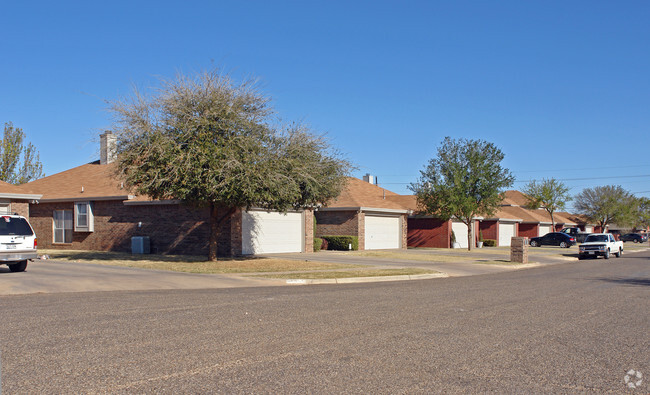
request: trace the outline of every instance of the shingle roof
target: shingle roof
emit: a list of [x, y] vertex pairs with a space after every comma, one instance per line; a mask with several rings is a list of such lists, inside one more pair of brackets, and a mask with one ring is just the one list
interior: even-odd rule
[[504, 198], [501, 204], [508, 206], [526, 206], [529, 202], [526, 194], [516, 190], [509, 190], [504, 192]]
[[96, 200], [103, 199], [112, 198], [124, 200], [128, 199], [129, 194], [127, 190], [121, 187], [121, 183], [114, 174], [115, 168], [115, 164], [102, 165], [97, 161], [80, 166], [46, 177], [28, 183], [23, 185], [24, 189], [34, 193], [38, 193], [43, 195], [42, 200], [67, 200], [92, 199]]
[[390, 209], [407, 210], [406, 206], [400, 201], [412, 199], [410, 198], [405, 198], [401, 195], [353, 177], [348, 177], [347, 184], [339, 196], [335, 199], [327, 204], [325, 208], [350, 208], [355, 207]]
[[14, 185], [0, 180], [0, 198], [19, 199], [31, 200], [32, 199], [39, 199], [41, 198], [40, 194], [32, 194], [26, 189], [24, 185]]

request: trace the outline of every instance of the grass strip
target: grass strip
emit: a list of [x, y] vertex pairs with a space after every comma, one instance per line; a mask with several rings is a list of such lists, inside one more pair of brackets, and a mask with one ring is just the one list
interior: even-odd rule
[[80, 251], [39, 250], [39, 254], [48, 254], [52, 260], [89, 263], [106, 265], [193, 273], [216, 274], [251, 273], [281, 272], [292, 271], [345, 269], [365, 266], [355, 265], [280, 259], [252, 257], [238, 258], [224, 258], [215, 262], [207, 261], [205, 257], [162, 255], [133, 255], [125, 253]]

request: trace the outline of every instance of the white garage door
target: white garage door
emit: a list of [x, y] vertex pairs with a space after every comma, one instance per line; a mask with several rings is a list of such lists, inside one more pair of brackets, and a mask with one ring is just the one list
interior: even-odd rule
[[457, 243], [459, 243], [461, 248], [468, 248], [468, 227], [464, 223], [460, 222], [452, 222], [452, 230], [454, 233]]
[[268, 253], [299, 252], [303, 251], [303, 213], [288, 213], [284, 214], [276, 212], [254, 211], [242, 212], [242, 254], [246, 255]]
[[373, 216], [367, 215], [365, 217], [365, 249], [391, 249], [400, 248], [401, 244], [401, 224], [400, 217]]
[[593, 233], [593, 226], [586, 226], [585, 228], [585, 232], [588, 233]]
[[498, 246], [511, 246], [511, 238], [516, 236], [515, 231], [515, 223], [499, 223], [499, 239]]
[[539, 228], [539, 232], [538, 236], [543, 236], [547, 234], [548, 233], [552, 232], [552, 226], [550, 225], [540, 225]]

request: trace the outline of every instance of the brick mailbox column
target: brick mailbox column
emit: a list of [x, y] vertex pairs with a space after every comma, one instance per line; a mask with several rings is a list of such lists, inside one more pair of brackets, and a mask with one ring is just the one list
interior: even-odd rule
[[520, 263], [528, 263], [528, 237], [511, 237], [511, 244], [510, 261]]

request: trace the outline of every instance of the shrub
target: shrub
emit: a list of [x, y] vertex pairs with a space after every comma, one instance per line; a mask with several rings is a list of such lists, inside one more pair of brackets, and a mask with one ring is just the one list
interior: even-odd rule
[[480, 230], [479, 233], [479, 237], [478, 241], [483, 242], [484, 242], [484, 240], [482, 230]]
[[456, 236], [454, 231], [452, 229], [451, 236], [451, 244], [457, 243], [456, 242]]
[[354, 236], [322, 236], [323, 239], [327, 241], [329, 250], [350, 250], [349, 245], [352, 244], [352, 250], [358, 250], [358, 237]]
[[328, 244], [329, 244], [327, 240], [321, 238], [322, 243], [321, 248], [323, 250], [327, 250], [328, 248]]
[[323, 243], [323, 239], [315, 237], [314, 239], [313, 246], [313, 251], [316, 252], [320, 251]]
[[484, 247], [496, 247], [496, 243], [497, 244], [495, 239], [486, 239], [482, 242], [484, 242]]

